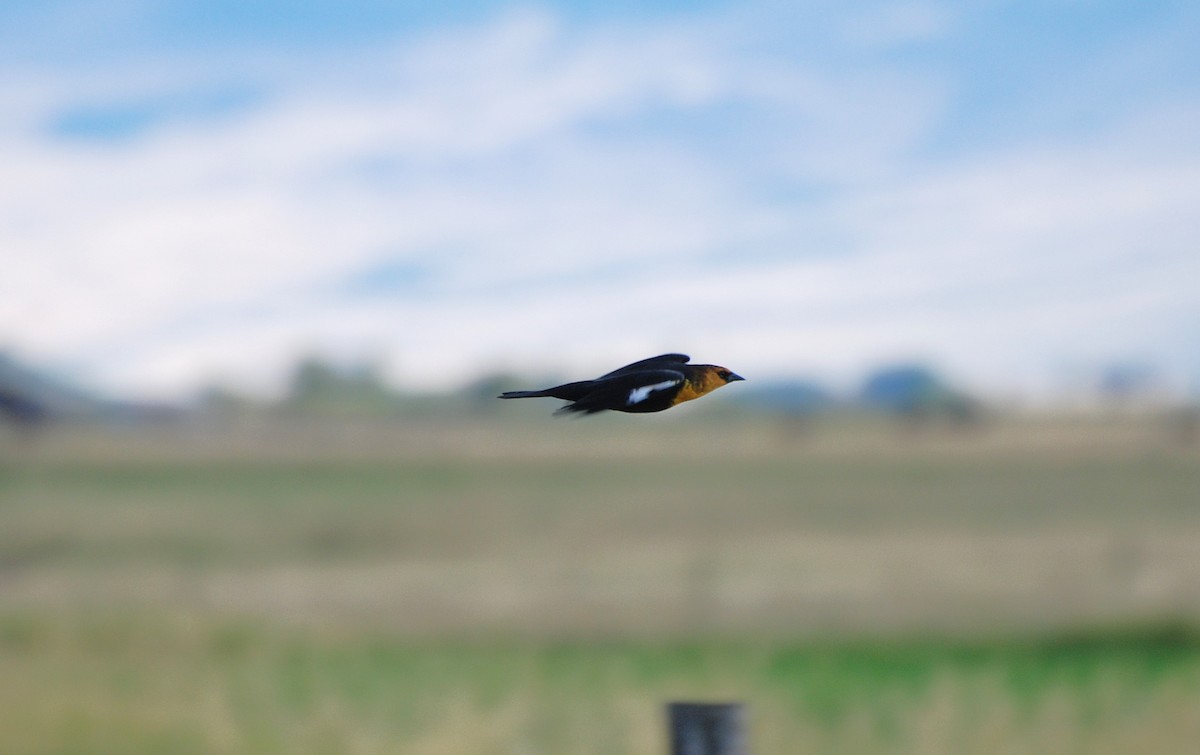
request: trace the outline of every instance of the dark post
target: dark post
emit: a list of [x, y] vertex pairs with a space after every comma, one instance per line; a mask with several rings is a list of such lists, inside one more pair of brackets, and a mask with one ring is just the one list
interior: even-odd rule
[[671, 755], [747, 755], [744, 706], [739, 703], [692, 703], [677, 702], [668, 704], [668, 712], [671, 742]]

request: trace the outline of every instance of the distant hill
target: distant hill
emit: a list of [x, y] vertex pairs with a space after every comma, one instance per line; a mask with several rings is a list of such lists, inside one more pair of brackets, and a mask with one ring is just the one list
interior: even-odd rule
[[937, 376], [928, 368], [918, 365], [900, 365], [886, 367], [878, 370], [867, 377], [858, 394], [858, 400], [864, 407], [892, 411], [903, 411], [912, 409], [934, 400], [940, 395], [948, 390]]
[[857, 395], [857, 403], [865, 409], [884, 412], [910, 418], [941, 416], [956, 422], [972, 422], [978, 419], [983, 409], [979, 401], [962, 390], [952, 386], [927, 367], [915, 364], [902, 364], [880, 368], [867, 377]]
[[726, 397], [727, 401], [747, 409], [794, 415], [814, 415], [837, 408], [841, 402], [832, 392], [814, 381], [803, 379], [782, 379], [757, 383], [748, 382], [734, 394]]
[[35, 424], [45, 421], [135, 421], [154, 420], [180, 416], [183, 412], [180, 407], [110, 400], [25, 364], [8, 354], [0, 352], [0, 417], [25, 424]]

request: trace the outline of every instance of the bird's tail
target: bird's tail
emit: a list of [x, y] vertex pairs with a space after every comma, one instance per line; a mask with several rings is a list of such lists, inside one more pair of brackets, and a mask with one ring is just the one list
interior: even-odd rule
[[502, 393], [499, 398], [505, 399], [522, 398], [549, 397], [572, 401], [577, 401], [587, 394], [594, 385], [594, 381], [579, 381], [556, 386], [542, 390], [524, 391], [510, 391]]
[[552, 397], [552, 394], [547, 390], [523, 390], [521, 391], [508, 391], [499, 395], [497, 398], [506, 399], [545, 397]]

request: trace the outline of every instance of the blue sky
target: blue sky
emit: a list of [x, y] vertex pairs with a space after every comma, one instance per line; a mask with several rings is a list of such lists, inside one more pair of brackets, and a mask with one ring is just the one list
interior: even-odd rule
[[659, 351], [682, 350], [755, 378], [803, 373], [846, 384], [883, 361], [925, 360], [977, 389], [999, 395], [1047, 395], [1107, 363], [1149, 362], [1176, 391], [1200, 386], [1200, 6], [1189, 2], [894, 2], [574, 4], [53, 0], [0, 4], [0, 256], [0, 347], [117, 393], [180, 397], [215, 379], [269, 394], [299, 352], [378, 361], [395, 383], [422, 388], [455, 387], [489, 370], [588, 374]]

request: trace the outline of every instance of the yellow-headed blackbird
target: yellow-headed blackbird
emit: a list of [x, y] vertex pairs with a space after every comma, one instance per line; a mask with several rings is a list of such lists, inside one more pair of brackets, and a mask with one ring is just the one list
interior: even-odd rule
[[505, 392], [498, 397], [504, 399], [542, 397], [554, 397], [572, 402], [556, 410], [555, 414], [578, 413], [591, 414], [607, 410], [637, 413], [657, 412], [704, 395], [730, 382], [745, 379], [721, 366], [688, 364], [690, 357], [683, 354], [665, 354], [629, 364], [595, 379], [569, 383], [542, 390]]

